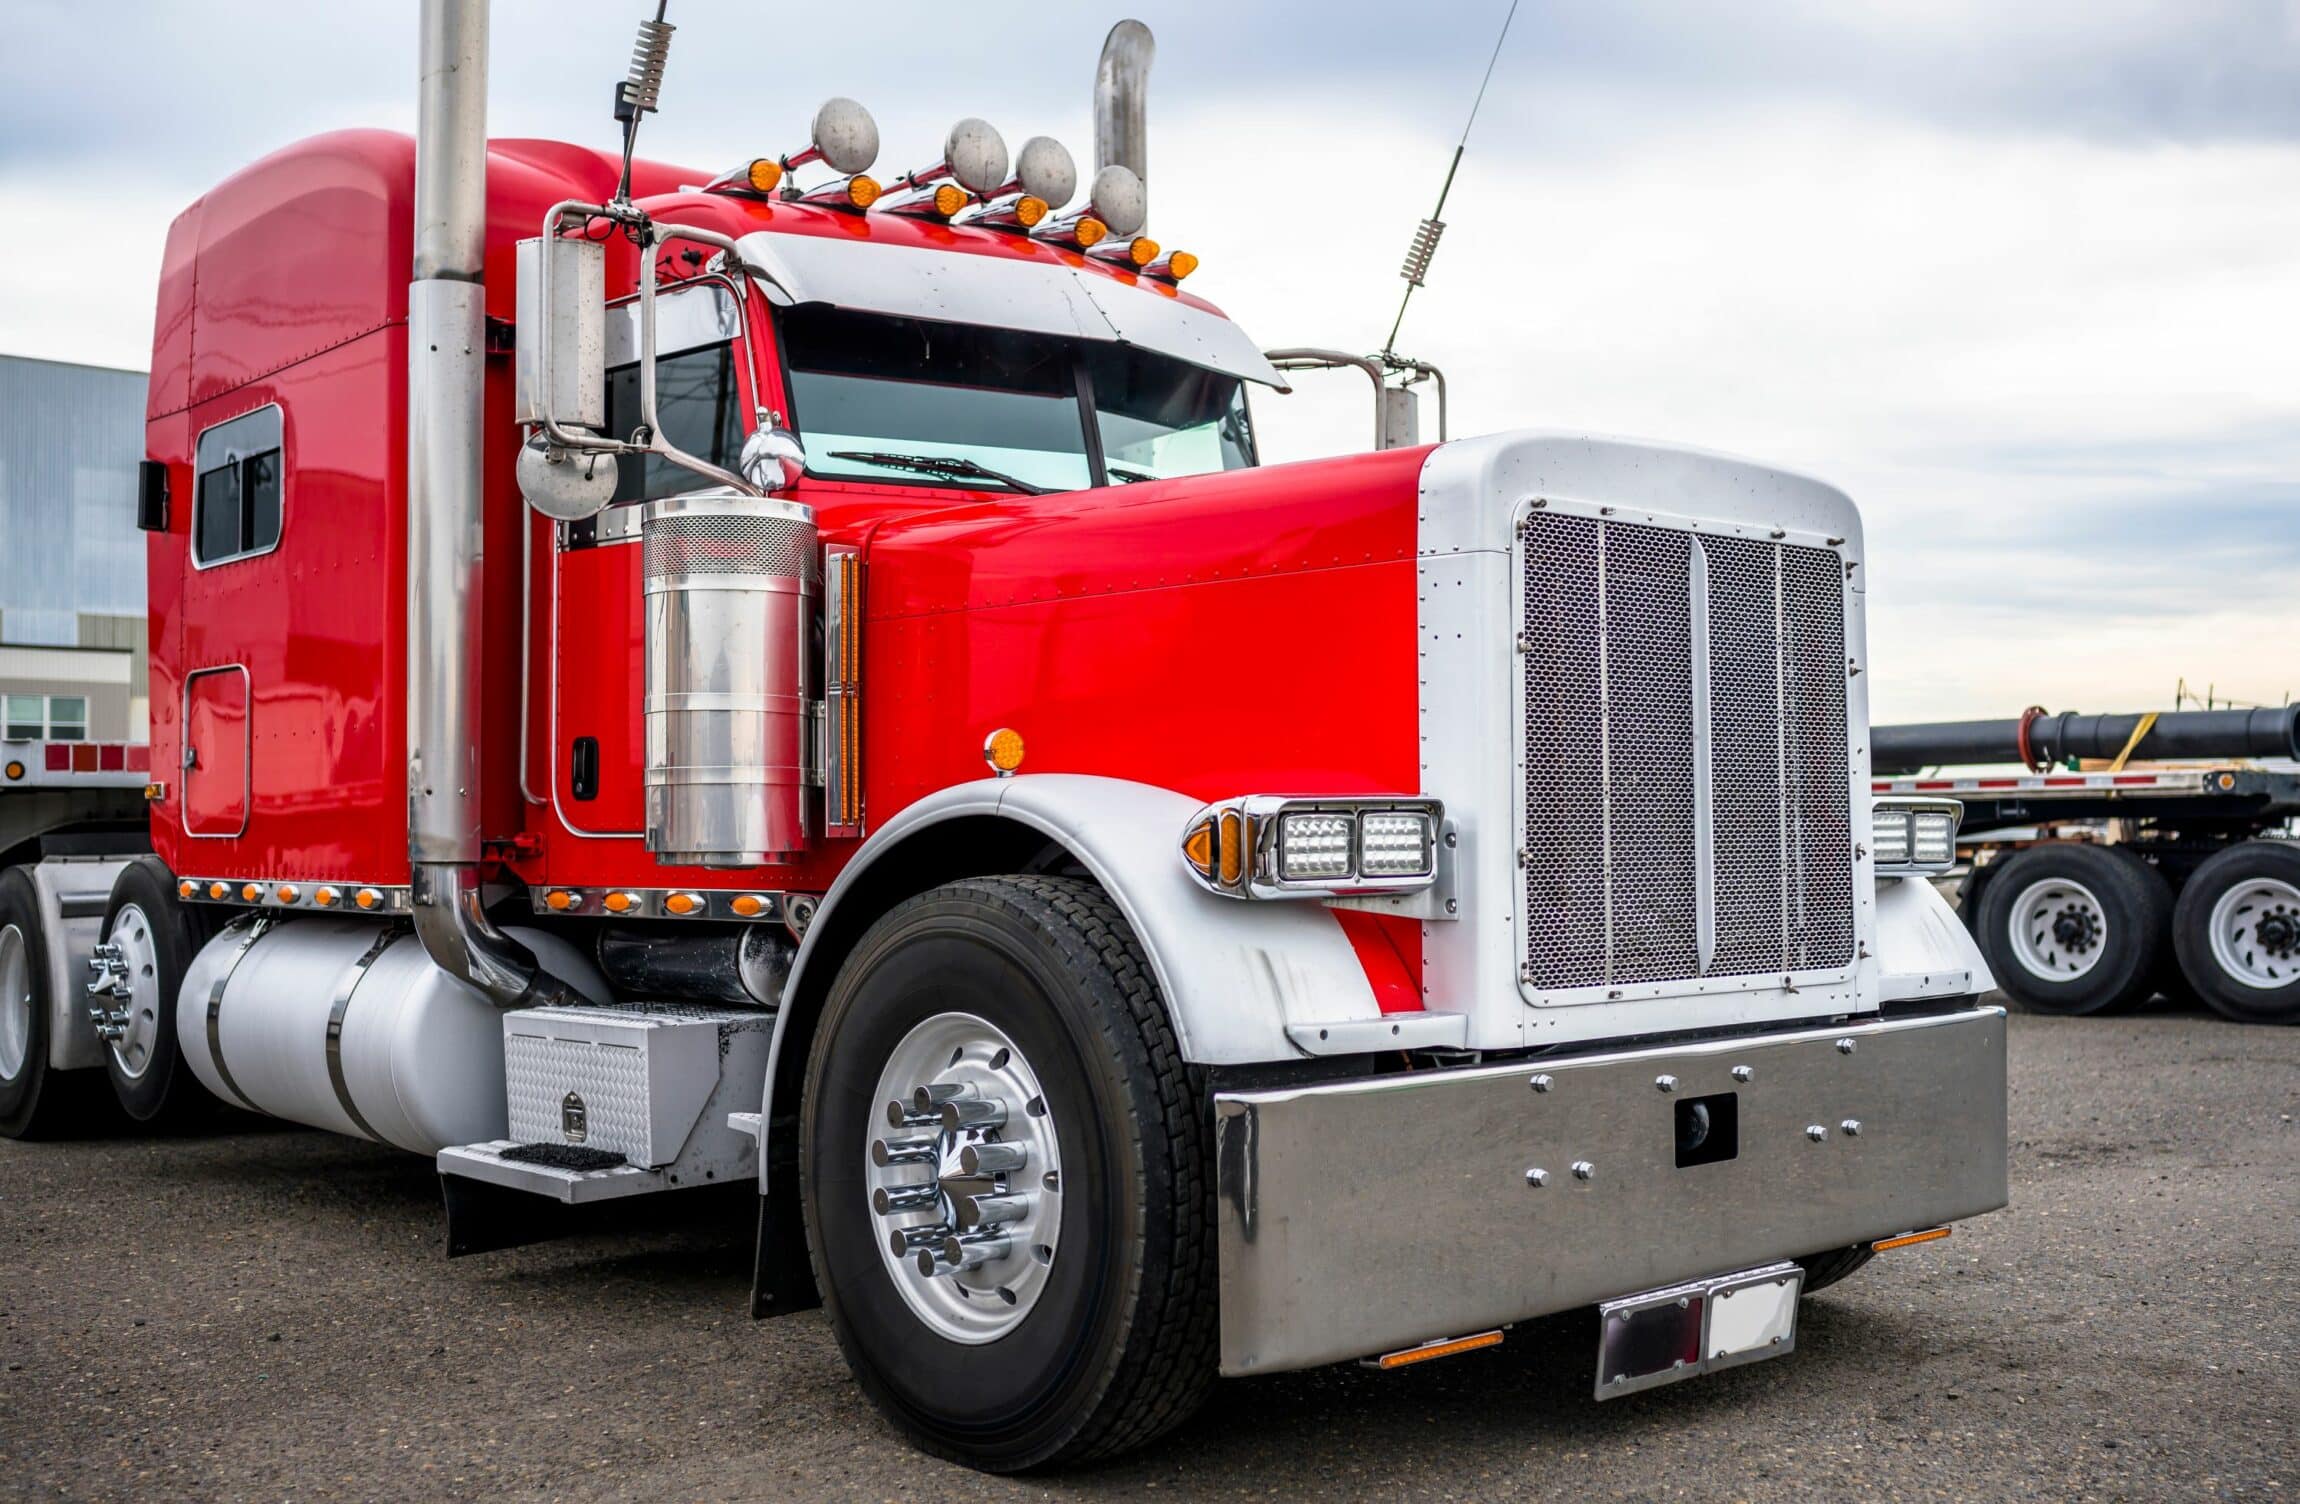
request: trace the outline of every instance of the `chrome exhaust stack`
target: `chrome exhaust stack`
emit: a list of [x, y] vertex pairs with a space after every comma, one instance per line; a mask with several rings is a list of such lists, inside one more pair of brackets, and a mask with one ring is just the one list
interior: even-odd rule
[[1155, 42], [1149, 27], [1137, 20], [1127, 19], [1117, 23], [1107, 35], [1097, 66], [1093, 109], [1096, 170], [1119, 164], [1147, 185], [1146, 87], [1148, 75], [1155, 56]]
[[413, 263], [408, 299], [407, 748], [411, 886], [417, 932], [431, 961], [509, 1008], [575, 995], [522, 945], [499, 931], [486, 917], [480, 891], [479, 626], [483, 588], [483, 454], [484, 292], [481, 285], [486, 231], [487, 0], [422, 0]]

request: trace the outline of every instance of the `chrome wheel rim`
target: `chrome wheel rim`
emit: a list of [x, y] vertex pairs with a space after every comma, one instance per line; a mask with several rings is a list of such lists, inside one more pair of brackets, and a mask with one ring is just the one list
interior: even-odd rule
[[151, 1066], [159, 1035], [157, 952], [153, 926], [138, 904], [123, 904], [114, 917], [108, 939], [91, 965], [99, 974], [91, 989], [97, 1009], [97, 1031], [107, 1044], [118, 1069], [127, 1080], [139, 1080]]
[[998, 1340], [1023, 1322], [1045, 1289], [1057, 1251], [1062, 1214], [1059, 1134], [1032, 1065], [1000, 1029], [975, 1015], [953, 1012], [924, 1019], [897, 1044], [883, 1067], [873, 1101], [881, 1106], [861, 1145], [864, 1185], [885, 1271], [914, 1313], [935, 1333], [957, 1343], [980, 1344]]
[[2300, 888], [2277, 879], [2255, 878], [2236, 883], [2214, 904], [2209, 923], [2213, 960], [2223, 973], [2246, 986], [2265, 991], [2283, 987], [2300, 977]]
[[2010, 943], [2015, 958], [2027, 972], [2045, 981], [2066, 982], [2087, 975], [2100, 961], [2108, 935], [2106, 913], [2095, 893], [2078, 882], [2055, 878], [2032, 883], [2018, 894], [2009, 911]]
[[32, 1015], [31, 975], [28, 948], [18, 925], [0, 926], [0, 1079], [14, 1080], [22, 1075], [30, 1049]]

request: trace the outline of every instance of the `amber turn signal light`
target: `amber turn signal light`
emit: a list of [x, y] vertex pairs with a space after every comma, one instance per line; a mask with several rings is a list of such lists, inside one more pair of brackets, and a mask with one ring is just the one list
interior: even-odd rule
[[674, 915], [685, 916], [701, 912], [705, 905], [703, 898], [699, 894], [682, 892], [669, 895], [664, 901], [665, 910]]
[[1881, 1252], [1947, 1238], [1951, 1235], [1953, 1229], [1943, 1226], [1875, 1241], [1871, 1246], [1872, 1252]]
[[1214, 821], [1208, 819], [1194, 826], [1185, 836], [1182, 847], [1185, 858], [1202, 878], [1212, 879], [1214, 872], [1215, 850]]
[[763, 896], [752, 894], [741, 894], [730, 901], [730, 910], [739, 917], [750, 918], [756, 917], [766, 911], [767, 903]]
[[611, 913], [621, 914], [629, 912], [636, 908], [640, 902], [638, 894], [619, 891], [607, 894], [603, 900], [603, 906]]
[[1385, 1371], [1498, 1345], [1504, 1341], [1504, 1333], [1497, 1329], [1466, 1337], [1428, 1343], [1412, 1348], [1391, 1352], [1372, 1360], [1371, 1366]]
[[544, 902], [547, 909], [556, 912], [566, 912], [576, 907], [580, 900], [578, 895], [563, 889], [553, 889], [545, 895]]

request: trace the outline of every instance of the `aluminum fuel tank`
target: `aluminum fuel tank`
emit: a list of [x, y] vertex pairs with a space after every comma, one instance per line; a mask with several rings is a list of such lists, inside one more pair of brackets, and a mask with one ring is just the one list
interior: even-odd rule
[[[271, 1116], [432, 1155], [443, 1147], [501, 1138], [507, 1126], [502, 1014], [481, 992], [454, 979], [432, 962], [413, 933], [377, 920], [300, 916], [256, 933], [243, 921], [208, 942], [187, 970], [175, 1017], [182, 1055], [202, 1084], [223, 1101]], [[612, 996], [594, 965], [572, 946], [538, 931], [511, 929], [549, 971], [602, 1003]]]
[[808, 639], [819, 582], [816, 526], [811, 508], [797, 502], [715, 490], [649, 500], [641, 519], [645, 608], [646, 845], [662, 864], [742, 868], [790, 858], [803, 850]]

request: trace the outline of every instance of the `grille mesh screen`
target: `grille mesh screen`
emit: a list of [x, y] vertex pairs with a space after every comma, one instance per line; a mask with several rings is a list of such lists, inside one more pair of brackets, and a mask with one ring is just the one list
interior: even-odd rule
[[1527, 750], [1527, 979], [1543, 989], [1840, 968], [1851, 960], [1853, 930], [1841, 563], [1831, 551], [1536, 512], [1524, 535], [1524, 671]]
[[644, 574], [647, 579], [696, 574], [750, 574], [814, 579], [815, 528], [808, 520], [784, 516], [748, 516], [717, 514], [671, 514], [650, 518], [643, 532]]

